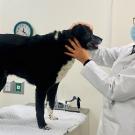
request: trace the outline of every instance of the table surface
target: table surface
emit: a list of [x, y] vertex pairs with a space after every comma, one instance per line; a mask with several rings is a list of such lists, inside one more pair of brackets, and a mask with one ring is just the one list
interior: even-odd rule
[[[88, 114], [90, 110], [87, 108], [80, 108], [80, 113], [82, 113], [86, 115]], [[77, 107], [70, 107], [65, 111], [73, 112], [77, 112], [78, 111]], [[27, 104], [26, 105], [34, 106], [36, 104], [34, 103], [29, 103]], [[59, 110], [64, 110], [62, 109], [56, 109]]]

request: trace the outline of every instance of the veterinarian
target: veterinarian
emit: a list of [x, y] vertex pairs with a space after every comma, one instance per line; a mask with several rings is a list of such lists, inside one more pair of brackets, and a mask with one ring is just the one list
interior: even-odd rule
[[[105, 99], [104, 103], [102, 116], [100, 121], [99, 126], [97, 133], [97, 135], [135, 135], [135, 52], [135, 48], [134, 44], [130, 44], [126, 46], [120, 47], [122, 48], [117, 47], [113, 48], [102, 48], [100, 47], [96, 50], [88, 52], [87, 50], [83, 49], [77, 39], [69, 40], [69, 41], [72, 47], [66, 46], [67, 50], [69, 51], [64, 53], [75, 58], [81, 62], [84, 66], [81, 72], [82, 75], [99, 91], [104, 95]], [[102, 70], [98, 65], [104, 66], [112, 68], [111, 73], [109, 74]]]

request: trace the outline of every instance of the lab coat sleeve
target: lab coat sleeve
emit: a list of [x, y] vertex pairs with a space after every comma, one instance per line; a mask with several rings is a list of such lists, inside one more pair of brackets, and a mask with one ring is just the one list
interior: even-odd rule
[[99, 49], [94, 51], [90, 51], [90, 53], [92, 56], [92, 58], [97, 64], [101, 66], [112, 67], [112, 66], [114, 62], [118, 57], [122, 49], [122, 48], [117, 47], [111, 48], [101, 48], [103, 47], [99, 48]]
[[81, 72], [82, 75], [98, 90], [107, 98], [113, 101], [116, 101], [121, 102], [126, 101], [132, 98], [135, 98], [135, 67], [131, 67], [125, 70], [119, 74], [115, 76], [110, 76], [100, 68], [99, 67], [94, 61], [90, 61], [90, 62], [86, 64]]

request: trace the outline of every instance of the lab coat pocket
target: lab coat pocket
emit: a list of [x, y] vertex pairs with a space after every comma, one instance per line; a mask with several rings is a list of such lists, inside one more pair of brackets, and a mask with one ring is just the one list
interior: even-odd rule
[[104, 118], [103, 121], [103, 134], [106, 135], [118, 135], [118, 133], [119, 125], [113, 121], [107, 118]]

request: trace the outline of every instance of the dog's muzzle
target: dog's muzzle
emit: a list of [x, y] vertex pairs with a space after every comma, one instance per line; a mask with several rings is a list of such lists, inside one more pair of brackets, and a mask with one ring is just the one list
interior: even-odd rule
[[103, 39], [95, 35], [93, 35], [92, 34], [91, 39], [87, 44], [88, 49], [93, 50], [94, 49], [98, 49], [98, 45], [101, 44], [102, 40]]

